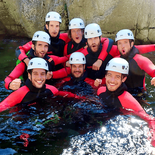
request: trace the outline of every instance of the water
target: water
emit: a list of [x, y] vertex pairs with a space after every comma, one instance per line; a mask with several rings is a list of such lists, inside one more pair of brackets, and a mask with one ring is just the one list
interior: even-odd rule
[[[135, 155], [140, 154], [140, 155], [153, 154], [154, 148], [151, 146], [150, 141], [151, 134], [146, 122], [135, 116], [125, 115], [120, 115], [106, 112], [100, 105], [97, 97], [87, 94], [89, 99], [91, 98], [91, 102], [87, 100], [80, 101], [71, 99], [67, 99], [56, 97], [52, 99], [48, 98], [48, 102], [44, 99], [38, 103], [30, 106], [16, 106], [10, 109], [0, 113], [0, 154], [3, 155], [23, 155], [32, 154], [60, 155], [58, 154], [67, 155], [82, 155], [123, 154]], [[12, 92], [12, 91], [5, 89], [3, 80], [12, 70], [15, 66], [16, 59], [14, 50], [19, 45], [24, 44], [28, 40], [15, 39], [11, 40], [0, 40], [0, 102]], [[150, 77], [147, 75], [146, 80], [147, 87], [149, 94], [147, 100], [150, 105], [144, 105], [144, 108], [148, 114], [155, 116], [155, 102], [154, 87], [150, 85]], [[145, 55], [155, 62], [155, 57], [153, 52]]]

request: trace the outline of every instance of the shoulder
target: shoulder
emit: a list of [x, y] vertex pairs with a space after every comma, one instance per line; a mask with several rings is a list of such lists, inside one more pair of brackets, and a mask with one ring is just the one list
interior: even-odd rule
[[105, 92], [106, 91], [106, 87], [104, 86], [100, 87], [99, 87], [97, 91], [97, 95], [101, 95], [100, 94]]
[[151, 62], [151, 60], [150, 60], [146, 57], [140, 54], [136, 54], [133, 58], [139, 65], [145, 65]]
[[82, 53], [86, 56], [88, 53], [88, 51], [86, 47], [85, 49], [81, 50], [81, 54]]
[[129, 92], [125, 91], [123, 91], [125, 92], [118, 97], [122, 105], [122, 107], [124, 107], [126, 109], [130, 109], [134, 111], [139, 111], [143, 110], [143, 109], [139, 103]]
[[58, 93], [58, 89], [55, 87], [51, 85], [45, 84], [46, 85], [46, 89], [52, 90], [50, 91], [54, 94]]
[[60, 39], [66, 42], [67, 44], [70, 40], [67, 33], [60, 33], [59, 39]]

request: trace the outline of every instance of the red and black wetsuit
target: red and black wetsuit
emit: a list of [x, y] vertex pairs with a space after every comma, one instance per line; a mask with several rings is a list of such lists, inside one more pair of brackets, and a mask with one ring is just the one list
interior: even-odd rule
[[34, 87], [29, 79], [27, 79], [26, 83], [25, 81], [25, 86], [24, 86], [13, 92], [5, 99], [0, 103], [0, 112], [5, 110], [16, 105], [16, 104], [23, 103], [28, 104], [36, 101], [37, 99], [42, 98], [46, 96], [52, 96], [58, 93], [57, 87], [56, 89], [54, 86], [48, 85], [47, 84], [43, 86], [43, 87], [39, 89]]
[[[18, 64], [13, 70], [5, 79], [4, 82], [5, 80], [5, 88], [8, 89], [9, 89], [9, 84], [15, 79], [20, 77], [20, 75], [21, 77], [22, 75], [25, 82], [28, 76], [26, 63], [22, 62]], [[52, 55], [50, 56], [53, 60], [50, 62], [46, 60], [49, 60], [49, 56], [45, 55], [44, 59], [47, 61], [49, 67], [49, 71], [51, 71], [55, 70], [55, 65], [60, 64], [58, 63], [62, 63], [67, 60], [69, 59], [66, 57], [62, 57], [52, 56]], [[28, 55], [29, 58], [31, 59], [35, 57], [34, 52], [35, 51], [31, 49], [29, 54]], [[48, 81], [48, 83], [51, 82], [53, 81]]]
[[[135, 45], [135, 47], [139, 50], [139, 54], [142, 54], [151, 52], [155, 51], [155, 45], [153, 44], [149, 45]], [[104, 52], [104, 56], [103, 54], [104, 59], [101, 60], [104, 60], [105, 59], [108, 54], [109, 54], [113, 57], [119, 56], [120, 54], [119, 49], [118, 51], [117, 45], [113, 45], [111, 49]]]
[[100, 98], [102, 102], [104, 108], [106, 108], [112, 110], [112, 109], [114, 110], [118, 109], [123, 108], [128, 110], [129, 109], [136, 112], [142, 112], [146, 113], [145, 112], [141, 106], [138, 102], [130, 93], [126, 91], [127, 89], [127, 88], [123, 82], [122, 84], [116, 91], [112, 92], [107, 89], [106, 86], [103, 86], [98, 89], [97, 94]]
[[60, 57], [63, 56], [63, 53], [65, 45], [66, 44], [71, 40], [68, 38], [68, 34], [66, 33], [60, 33], [59, 31], [59, 35], [58, 33], [57, 37], [51, 37], [50, 35], [51, 43], [49, 46], [48, 52], [49, 51], [47, 54], [52, 54]]
[[[50, 37], [51, 39], [51, 45], [50, 43], [49, 48], [47, 54], [48, 55], [55, 55], [61, 57], [59, 56], [63, 56], [63, 53], [65, 44], [67, 44], [70, 40], [67, 33], [62, 33], [58, 32], [60, 33], [56, 36], [58, 37]], [[29, 42], [22, 46], [20, 46], [16, 49], [15, 53], [17, 57], [20, 61], [22, 61], [26, 58], [27, 58], [26, 54], [24, 53], [26, 53], [30, 50], [32, 45], [32, 41]], [[49, 34], [48, 30], [45, 27], [45, 31]]]
[[51, 97], [55, 95], [55, 96], [59, 96], [71, 98], [81, 99], [81, 97], [74, 94], [70, 92], [64, 91], [57, 91], [59, 90], [55, 87], [51, 85], [46, 84], [41, 88], [37, 88], [33, 86], [31, 81], [28, 78], [25, 83], [25, 86], [20, 87], [19, 89], [13, 92], [5, 99], [0, 103], [0, 112], [1, 112], [20, 103], [25, 104], [33, 103], [34, 102], [39, 99], [41, 99], [48, 96], [52, 96]]
[[126, 58], [124, 58], [121, 54], [121, 57], [127, 60], [129, 64], [129, 73], [125, 82], [128, 88], [128, 91], [132, 94], [136, 94], [140, 93], [144, 90], [146, 90], [145, 85], [145, 73], [149, 74], [151, 77], [155, 77], [155, 67], [153, 63], [146, 57], [145, 57], [141, 55], [137, 53], [139, 53], [138, 49], [133, 46], [132, 50], [130, 52], [128, 57]]
[[[102, 64], [99, 70], [96, 70], [98, 71], [92, 69], [93, 64], [96, 62], [101, 52], [102, 48], [102, 44], [100, 44], [100, 46], [97, 52], [92, 52], [90, 48], [89, 47], [83, 50], [82, 53], [85, 55], [86, 59], [86, 70], [88, 74], [88, 77], [95, 80], [96, 79], [98, 78], [101, 79], [105, 76], [105, 70], [106, 64], [110, 61], [108, 60], [112, 59], [112, 56], [108, 54], [102, 63]], [[110, 50], [111, 49], [110, 46], [111, 46], [110, 44], [108, 49]]]
[[142, 119], [143, 119], [148, 123], [149, 127], [152, 131], [150, 132], [153, 134], [152, 139], [152, 145], [155, 146], [155, 121], [154, 117], [151, 116], [146, 113], [139, 103], [130, 93], [126, 91], [126, 87], [123, 82], [122, 84], [116, 91], [112, 92], [108, 90], [107, 90], [106, 86], [98, 88], [97, 94], [100, 98], [102, 102], [103, 108], [107, 108], [107, 109], [116, 111], [120, 109], [122, 111], [124, 109], [128, 110], [130, 113], [128, 114], [133, 114], [138, 116]]
[[87, 41], [85, 38], [82, 38], [81, 42], [79, 43], [73, 42], [75, 41], [70, 41], [69, 43], [65, 45], [64, 50], [64, 55], [69, 55], [76, 51], [78, 51], [79, 52], [83, 50], [86, 45]]

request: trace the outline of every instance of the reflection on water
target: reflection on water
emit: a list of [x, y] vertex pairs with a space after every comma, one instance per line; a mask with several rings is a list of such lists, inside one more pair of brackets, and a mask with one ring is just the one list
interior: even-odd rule
[[148, 139], [149, 135], [149, 129], [144, 121], [133, 118], [130, 116], [122, 116], [120, 115], [113, 118], [108, 121], [99, 129], [95, 131], [86, 133], [85, 135], [79, 135], [72, 138], [71, 137], [70, 145], [72, 146], [67, 149], [64, 149], [62, 155], [71, 154], [79, 155], [90, 154], [96, 155], [107, 154], [113, 155], [120, 154], [142, 154], [149, 154], [153, 152], [153, 148], [150, 143]]
[[[98, 99], [90, 95], [89, 98], [92, 98], [92, 101], [86, 100], [81, 101], [56, 97], [48, 100], [43, 99], [38, 103], [30, 106], [18, 105], [4, 112], [0, 113], [0, 154], [24, 154], [41, 154], [57, 155], [61, 154], [64, 155], [68, 154], [81, 155], [121, 154], [151, 154], [153, 148], [150, 143], [150, 133], [146, 122], [134, 116], [125, 115], [107, 114], [105, 110], [101, 106]], [[27, 40], [14, 40], [1, 40], [0, 45], [0, 102], [13, 91], [5, 90], [3, 80], [12, 70], [14, 68], [16, 59], [14, 50], [19, 45], [24, 44]], [[147, 100], [150, 105], [144, 105], [144, 108], [148, 114], [155, 116], [155, 108], [154, 93], [155, 88], [150, 85], [150, 77], [146, 76], [146, 80], [147, 88], [149, 93]], [[153, 53], [146, 54], [153, 62], [155, 62], [155, 57]]]

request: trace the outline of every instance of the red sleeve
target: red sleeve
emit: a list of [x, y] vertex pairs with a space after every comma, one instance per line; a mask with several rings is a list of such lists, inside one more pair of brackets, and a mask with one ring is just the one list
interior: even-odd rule
[[58, 91], [58, 93], [56, 95], [69, 98], [75, 98], [76, 94], [74, 94], [70, 92], [64, 91]]
[[97, 94], [98, 96], [102, 93], [106, 91], [106, 88], [107, 87], [103, 86], [101, 87], [97, 90]]
[[64, 48], [64, 54], [62, 55], [66, 56], [67, 54], [67, 50], [68, 44], [66, 44]]
[[113, 45], [110, 51], [109, 50], [109, 54], [113, 57], [119, 56], [120, 54], [119, 49], [118, 51], [117, 45]]
[[113, 41], [114, 42], [112, 39], [108, 38], [101, 38], [102, 48], [102, 50], [98, 58], [99, 59], [100, 59], [104, 61], [107, 56], [113, 45]]
[[87, 83], [93, 88], [97, 89], [97, 88], [94, 84], [94, 80], [89, 78], [85, 78], [84, 82], [85, 81]]
[[26, 53], [31, 49], [32, 45], [32, 41], [29, 42], [22, 46], [18, 46], [20, 47], [15, 51], [16, 53], [16, 55], [20, 61], [24, 60], [26, 57], [27, 59], [27, 57]]
[[71, 71], [70, 67], [66, 67], [59, 70], [51, 72], [53, 73], [53, 77], [51, 78], [56, 79], [63, 78], [67, 76], [71, 73]]
[[56, 95], [69, 98], [80, 99], [87, 99], [83, 96], [79, 96], [73, 93], [65, 91], [59, 91]]
[[146, 57], [143, 56], [139, 54], [136, 54], [133, 59], [137, 62], [138, 66], [143, 70], [149, 75], [152, 77], [155, 77], [155, 65], [151, 62], [153, 61], [151, 61]]
[[81, 49], [81, 53], [82, 53], [86, 56], [88, 53], [87, 48], [86, 48], [82, 50]]
[[146, 112], [144, 110], [139, 103], [131, 94], [126, 91], [122, 94], [118, 97], [118, 98], [122, 105], [122, 107], [128, 110], [131, 110], [135, 112], [141, 112], [139, 111], [144, 112]]
[[72, 40], [69, 38], [67, 33], [60, 33], [59, 39], [63, 40], [64, 42], [65, 40], [65, 44], [66, 44], [70, 41]]
[[50, 91], [54, 94], [52, 95], [56, 95], [58, 93], [58, 89], [55, 87], [51, 85], [46, 84], [46, 88], [52, 90]]
[[5, 88], [8, 89], [9, 89], [9, 85], [14, 79], [19, 78], [22, 74], [23, 76], [23, 74], [25, 70], [25, 64], [22, 62], [16, 66], [10, 74], [6, 77], [4, 81], [5, 83]]
[[149, 44], [151, 45], [135, 45], [135, 46], [139, 51], [140, 54], [142, 54], [155, 51], [155, 45], [153, 44]]
[[0, 112], [1, 112], [9, 108], [14, 106], [22, 101], [25, 96], [29, 91], [28, 87], [24, 86], [22, 87], [17, 90], [13, 92], [5, 99], [0, 103]]
[[66, 56], [60, 57], [53, 55], [47, 55], [53, 59], [55, 65], [57, 65], [63, 63], [64, 63], [70, 59]]

